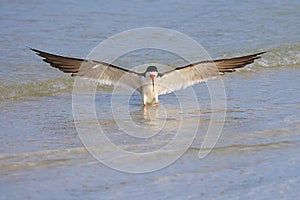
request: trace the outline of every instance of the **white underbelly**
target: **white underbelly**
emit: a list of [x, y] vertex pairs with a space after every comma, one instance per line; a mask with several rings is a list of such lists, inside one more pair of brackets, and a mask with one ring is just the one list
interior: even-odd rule
[[147, 103], [150, 103], [156, 100], [157, 96], [155, 90], [156, 89], [154, 86], [154, 90], [153, 92], [153, 87], [152, 82], [151, 84], [147, 84], [143, 86], [142, 91], [143, 89], [143, 99], [146, 100]]

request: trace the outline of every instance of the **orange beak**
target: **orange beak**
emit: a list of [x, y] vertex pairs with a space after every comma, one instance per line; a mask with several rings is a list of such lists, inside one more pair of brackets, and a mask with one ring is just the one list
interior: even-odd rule
[[154, 74], [150, 74], [150, 78], [153, 80], [155, 77], [155, 75]]
[[155, 75], [154, 74], [150, 74], [150, 78], [152, 79], [153, 91], [154, 93], [154, 81]]

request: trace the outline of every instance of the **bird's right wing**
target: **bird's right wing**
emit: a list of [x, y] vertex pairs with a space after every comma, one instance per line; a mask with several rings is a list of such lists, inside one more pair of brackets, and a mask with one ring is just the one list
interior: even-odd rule
[[49, 63], [52, 67], [57, 68], [62, 71], [66, 73], [71, 73], [72, 76], [78, 76], [89, 79], [97, 81], [101, 84], [110, 85], [120, 85], [134, 89], [140, 90], [141, 82], [141, 74], [119, 67], [103, 62], [91, 60], [86, 60], [84, 59], [67, 57], [48, 53], [35, 49], [30, 49], [38, 55], [44, 58], [43, 61]]

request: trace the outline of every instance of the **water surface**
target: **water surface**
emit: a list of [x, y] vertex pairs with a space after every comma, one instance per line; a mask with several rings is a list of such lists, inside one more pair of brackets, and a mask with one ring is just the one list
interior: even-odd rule
[[[299, 196], [300, 128], [300, 92], [299, 88], [300, 72], [300, 29], [297, 25], [300, 20], [300, 1], [262, 1], [258, 2], [240, 1], [191, 1], [187, 2], [177, 1], [170, 2], [156, 1], [34, 1], [8, 1], [2, 0], [0, 8], [0, 45], [0, 161], [0, 199], [62, 199], [138, 199], [146, 197], [150, 199], [226, 199], [231, 198], [262, 199], [271, 198], [294, 199]], [[247, 68], [223, 77], [227, 98], [227, 108], [225, 125], [221, 136], [212, 152], [204, 159], [198, 159], [198, 155], [212, 112], [218, 112], [210, 110], [210, 98], [205, 84], [195, 86], [199, 104], [198, 110], [192, 107], [183, 114], [192, 123], [200, 123], [195, 141], [185, 154], [171, 166], [155, 172], [139, 175], [126, 174], [111, 169], [98, 162], [89, 154], [81, 143], [73, 121], [72, 108], [72, 92], [74, 79], [50, 67], [28, 49], [28, 46], [64, 55], [84, 57], [101, 41], [117, 33], [133, 28], [147, 26], [163, 27], [176, 30], [188, 35], [200, 43], [213, 58], [236, 56], [267, 50], [267, 54]], [[96, 94], [97, 117], [109, 139], [131, 151], [144, 152], [163, 146], [174, 136], [174, 130], [180, 121], [178, 103], [173, 94], [162, 96], [160, 100], [168, 115], [166, 125], [163, 131], [150, 141], [134, 139], [121, 133], [115, 123], [110, 108], [112, 87], [99, 87]], [[131, 68], [142, 63], [168, 63], [173, 66], [181, 63], [173, 57], [158, 53], [139, 51], [122, 57], [117, 63], [121, 66]], [[130, 101], [130, 115], [136, 123], [146, 125], [154, 130], [161, 125], [157, 119], [163, 119], [165, 115], [158, 115], [155, 122], [145, 118], [141, 109], [139, 95], [133, 95]], [[178, 93], [186, 97], [187, 104], [191, 98], [186, 89]]]

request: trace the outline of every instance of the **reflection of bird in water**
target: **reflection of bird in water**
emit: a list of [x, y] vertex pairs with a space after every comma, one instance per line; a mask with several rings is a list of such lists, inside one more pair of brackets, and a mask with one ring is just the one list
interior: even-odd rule
[[139, 73], [107, 63], [99, 61], [67, 57], [51, 54], [35, 49], [31, 49], [44, 59], [43, 60], [52, 66], [66, 73], [70, 73], [74, 76], [78, 76], [98, 81], [100, 84], [113, 85], [117, 85], [119, 84], [137, 90], [142, 96], [144, 108], [146, 108], [146, 104], [153, 103], [158, 107], [158, 96], [182, 89], [218, 76], [228, 72], [234, 72], [236, 68], [241, 68], [254, 62], [254, 60], [259, 58], [264, 52], [238, 57], [208, 61], [202, 61], [187, 65], [182, 67], [178, 67], [173, 70], [162, 73], [158, 72], [157, 66], [148, 66], [144, 73]]

